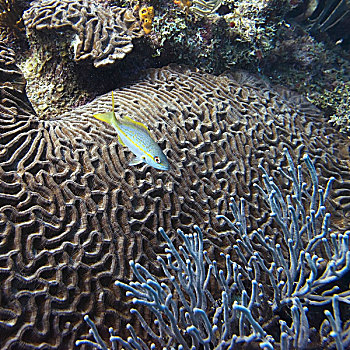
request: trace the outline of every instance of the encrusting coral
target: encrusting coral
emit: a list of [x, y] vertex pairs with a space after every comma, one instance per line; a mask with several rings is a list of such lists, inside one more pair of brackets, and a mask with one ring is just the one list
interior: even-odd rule
[[147, 71], [137, 82], [114, 91], [117, 117], [128, 116], [147, 125], [172, 165], [168, 172], [158, 171], [146, 165], [131, 168], [127, 166], [132, 154], [119, 144], [114, 130], [93, 118], [93, 114], [111, 111], [111, 93], [100, 96], [90, 103], [47, 120], [40, 120], [32, 110], [24, 93], [23, 78], [14, 64], [11, 51], [2, 47], [0, 54], [1, 83], [0, 160], [0, 292], [0, 347], [7, 349], [27, 348], [72, 349], [75, 341], [89, 332], [82, 315], [91, 314], [103, 335], [107, 339], [107, 326], [114, 326], [118, 332], [129, 322], [135, 321], [129, 313], [125, 298], [114, 284], [116, 279], [127, 282], [132, 276], [129, 259], [141, 264], [157, 277], [161, 274], [155, 258], [163, 252], [163, 238], [156, 232], [161, 225], [177, 246], [178, 242], [173, 230], [180, 229], [187, 234], [192, 223], [196, 223], [207, 233], [204, 244], [210, 258], [220, 260], [220, 253], [234, 253], [230, 236], [222, 234], [230, 229], [217, 220], [218, 213], [230, 217], [230, 203], [229, 194], [233, 193], [245, 199], [248, 212], [247, 226], [251, 231], [259, 227], [273, 236], [274, 229], [264, 200], [259, 200], [258, 191], [252, 185], [259, 182], [259, 166], [261, 162], [282, 188], [288, 187], [277, 168], [287, 168], [283, 149], [287, 148], [295, 162], [299, 162], [305, 152], [309, 153], [320, 176], [319, 185], [324, 188], [330, 176], [334, 176], [332, 199], [327, 203], [334, 229], [349, 230], [350, 185], [348, 140], [329, 126], [317, 109], [301, 97], [281, 88], [273, 88], [262, 80], [242, 72], [215, 76], [182, 66], [171, 66]]
[[30, 34], [33, 30], [40, 32], [44, 30], [58, 30], [70, 29], [74, 34], [72, 38], [72, 45], [74, 48], [74, 60], [79, 61], [89, 59], [93, 61], [95, 68], [112, 64], [117, 60], [123, 59], [133, 48], [132, 39], [141, 37], [144, 34], [138, 22], [130, 9], [115, 7], [106, 7], [97, 1], [91, 0], [37, 0], [31, 3], [31, 7], [23, 13], [23, 17], [25, 25]]

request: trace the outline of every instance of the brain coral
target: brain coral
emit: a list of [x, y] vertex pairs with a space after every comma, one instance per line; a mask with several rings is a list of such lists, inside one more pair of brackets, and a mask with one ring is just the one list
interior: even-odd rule
[[118, 144], [114, 130], [93, 118], [92, 113], [107, 111], [111, 109], [111, 94], [103, 95], [88, 104], [49, 120], [40, 120], [31, 112], [23, 92], [16, 83], [20, 74], [13, 65], [8, 51], [1, 49], [1, 80], [1, 86], [0, 159], [0, 347], [4, 349], [72, 349], [74, 342], [89, 332], [82, 316], [89, 313], [105, 336], [109, 325], [121, 330], [131, 318], [119, 289], [112, 283], [117, 279], [127, 281], [131, 275], [128, 260], [133, 259], [159, 275], [155, 262], [156, 254], [162, 253], [163, 240], [156, 231], [161, 225], [170, 235], [177, 227], [188, 233], [195, 222], [205, 231], [206, 248], [215, 256], [222, 250], [230, 251], [232, 245], [226, 235], [220, 238], [217, 234], [228, 229], [215, 219], [218, 213], [230, 216], [228, 206], [231, 193], [246, 198], [250, 227], [269, 225], [269, 216], [265, 205], [257, 200], [258, 196], [252, 185], [259, 180], [257, 167], [260, 162], [278, 178], [277, 166], [286, 166], [282, 150], [285, 146], [297, 162], [306, 150], [315, 162], [322, 183], [331, 175], [336, 177], [331, 211], [338, 224], [344, 224], [350, 205], [349, 142], [333, 130], [314, 107], [301, 98], [283, 89], [274, 89], [263, 81], [245, 73], [225, 74], [217, 77], [181, 66], [173, 66], [147, 71], [140, 81], [115, 91], [117, 116], [127, 115], [147, 124], [170, 160], [171, 168], [169, 172], [158, 171], [146, 165], [127, 167], [132, 154]]
[[31, 7], [23, 14], [24, 23], [30, 34], [35, 29], [36, 31], [49, 30], [61, 30], [68, 27], [76, 33], [73, 43], [74, 49], [75, 60], [80, 61], [89, 58], [93, 60], [95, 67], [103, 66], [114, 63], [117, 59], [121, 59], [133, 49], [132, 39], [140, 37], [144, 34], [139, 24], [133, 15], [131, 10], [125, 8], [111, 7], [106, 7], [97, 1], [91, 0], [38, 0], [31, 3]]

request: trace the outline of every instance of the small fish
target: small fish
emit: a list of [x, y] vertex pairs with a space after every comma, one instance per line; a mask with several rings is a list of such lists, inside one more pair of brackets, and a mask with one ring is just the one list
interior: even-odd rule
[[118, 140], [123, 146], [127, 146], [136, 156], [128, 165], [134, 165], [142, 163], [145, 163], [157, 169], [164, 170], [169, 170], [170, 166], [166, 157], [157, 143], [152, 138], [149, 131], [145, 125], [139, 122], [137, 122], [128, 117], [124, 117], [120, 120], [117, 121], [114, 110], [114, 97], [112, 91], [112, 111], [110, 112], [92, 115], [97, 119], [110, 124], [115, 128], [118, 134]]

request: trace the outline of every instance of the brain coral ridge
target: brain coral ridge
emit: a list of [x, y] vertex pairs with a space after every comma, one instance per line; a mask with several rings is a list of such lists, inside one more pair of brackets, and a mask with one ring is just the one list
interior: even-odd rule
[[[270, 221], [266, 206], [260, 202], [252, 184], [259, 181], [258, 164], [262, 163], [278, 179], [277, 167], [286, 167], [283, 148], [287, 148], [297, 162], [307, 150], [314, 162], [322, 185], [330, 175], [336, 177], [331, 208], [336, 223], [344, 225], [350, 204], [349, 154], [343, 150], [350, 143], [330, 127], [316, 109], [300, 97], [282, 89], [274, 89], [263, 81], [242, 72], [213, 76], [180, 65], [147, 71], [140, 81], [114, 91], [117, 116], [127, 115], [147, 124], [172, 164], [169, 172], [158, 171], [146, 165], [127, 167], [132, 156], [128, 149], [119, 145], [114, 130], [93, 118], [93, 113], [109, 111], [111, 107], [111, 93], [101, 96], [88, 104], [49, 120], [41, 120], [28, 110], [24, 94], [4, 94], [1, 82], [0, 165], [0, 335], [0, 347], [4, 349], [73, 349], [74, 341], [89, 333], [82, 316], [89, 313], [107, 338], [107, 327], [112, 326], [119, 331], [131, 320], [125, 298], [113, 283], [116, 279], [129, 281], [131, 274], [128, 262], [131, 258], [142, 264], [155, 274], [161, 274], [154, 257], [162, 252], [162, 239], [156, 231], [161, 225], [171, 235], [177, 227], [188, 233], [195, 222], [205, 231], [205, 246], [214, 259], [222, 251], [231, 252], [231, 237], [224, 234], [229, 228], [218, 223], [216, 214], [229, 215], [229, 201], [231, 193], [247, 200], [248, 225], [251, 229], [268, 226]], [[9, 63], [8, 76], [17, 79], [18, 72]], [[1, 69], [6, 70], [6, 56], [0, 61]]]
[[76, 33], [75, 37], [72, 43], [74, 47], [74, 60], [79, 61], [84, 60], [89, 58], [93, 60], [95, 67], [105, 66], [123, 58], [133, 49], [132, 39], [140, 37], [144, 34], [139, 24], [133, 15], [131, 10], [125, 8], [111, 7], [105, 7], [100, 2], [92, 0], [38, 0], [32, 2], [30, 8], [24, 12], [23, 17], [25, 26], [30, 34], [34, 30], [38, 31], [47, 30], [62, 30], [62, 28], [69, 28]]

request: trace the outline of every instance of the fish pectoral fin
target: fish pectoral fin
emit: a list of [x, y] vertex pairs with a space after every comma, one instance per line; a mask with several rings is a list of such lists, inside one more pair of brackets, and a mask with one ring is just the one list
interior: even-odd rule
[[114, 112], [105, 112], [107, 113], [102, 113], [94, 114], [93, 117], [104, 122], [108, 122], [106, 123], [111, 124], [116, 120]]
[[126, 146], [124, 142], [122, 140], [120, 136], [118, 134], [118, 141], [122, 146]]
[[145, 161], [145, 157], [143, 156], [139, 157], [136, 157], [132, 159], [129, 163], [130, 166], [136, 165], [144, 162]]

